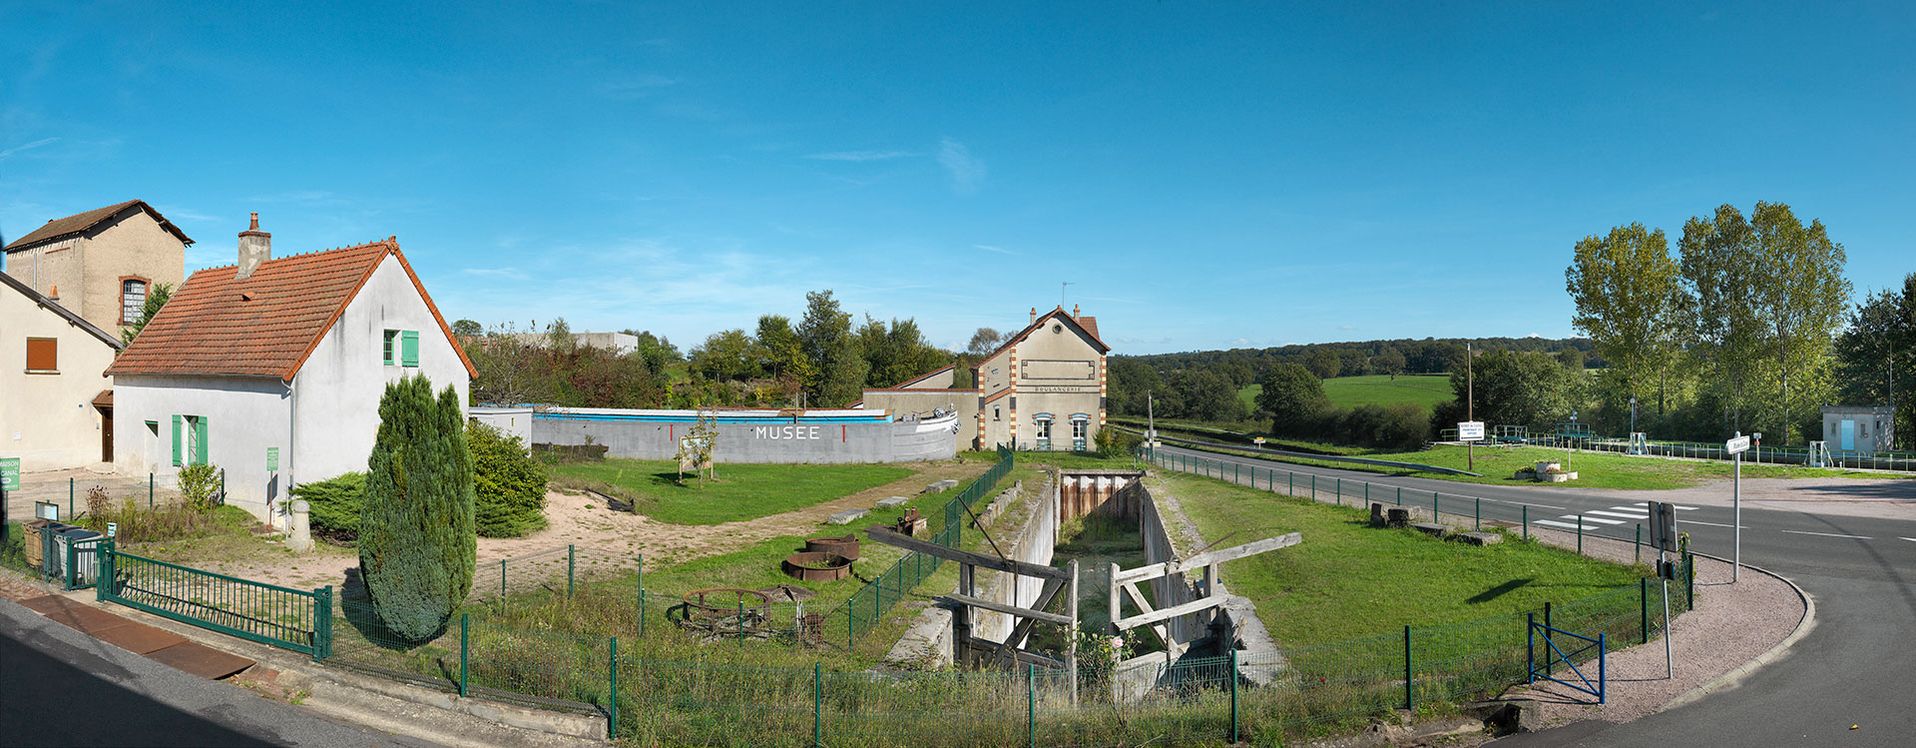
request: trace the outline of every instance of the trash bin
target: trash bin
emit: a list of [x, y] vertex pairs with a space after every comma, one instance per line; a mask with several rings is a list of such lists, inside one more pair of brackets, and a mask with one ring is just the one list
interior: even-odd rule
[[23, 553], [27, 562], [30, 567], [41, 567], [43, 558], [42, 529], [51, 522], [44, 519], [34, 519], [20, 524], [23, 531], [22, 543]]
[[40, 547], [42, 554], [41, 567], [44, 574], [49, 577], [55, 577], [63, 573], [64, 559], [64, 548], [58, 545], [58, 540], [64, 532], [75, 527], [57, 522], [50, 521], [40, 529]]
[[[86, 528], [72, 527], [56, 535], [56, 548], [62, 570], [57, 574], [65, 580], [70, 573], [70, 581], [78, 583], [87, 583], [95, 577], [97, 538], [102, 537], [100, 533]], [[70, 570], [63, 569], [70, 557], [74, 568]], [[75, 553], [69, 551], [79, 545], [79, 552]]]

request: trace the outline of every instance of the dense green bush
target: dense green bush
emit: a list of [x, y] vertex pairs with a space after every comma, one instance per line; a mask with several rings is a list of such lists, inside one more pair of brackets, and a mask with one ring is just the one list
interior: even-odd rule
[[548, 475], [547, 466], [529, 456], [523, 442], [516, 436], [507, 436], [488, 426], [475, 423], [469, 427], [467, 435], [473, 462], [475, 489], [475, 518], [477, 534], [487, 537], [518, 537], [544, 528], [547, 523], [543, 512]]
[[1421, 449], [1426, 443], [1430, 428], [1429, 416], [1421, 407], [1407, 403], [1397, 403], [1389, 405], [1363, 404], [1334, 416], [1338, 422], [1335, 431], [1340, 434], [1343, 441], [1364, 446], [1403, 451]]
[[220, 489], [218, 469], [212, 464], [195, 464], [181, 467], [177, 473], [177, 483], [185, 504], [197, 509], [208, 509], [213, 505], [215, 496]]
[[458, 394], [449, 386], [435, 399], [428, 379], [415, 375], [388, 385], [379, 405], [381, 421], [368, 465], [359, 536], [360, 572], [376, 614], [391, 634], [409, 641], [426, 641], [443, 632], [454, 608], [469, 592], [475, 567], [476, 548], [473, 468]]
[[309, 505], [311, 529], [316, 534], [343, 541], [356, 540], [360, 526], [366, 477], [365, 472], [351, 472], [326, 480], [296, 485], [291, 492], [293, 498], [307, 501]]
[[1141, 438], [1135, 434], [1108, 427], [1100, 429], [1095, 437], [1097, 452], [1100, 456], [1112, 458], [1129, 456], [1141, 443]]

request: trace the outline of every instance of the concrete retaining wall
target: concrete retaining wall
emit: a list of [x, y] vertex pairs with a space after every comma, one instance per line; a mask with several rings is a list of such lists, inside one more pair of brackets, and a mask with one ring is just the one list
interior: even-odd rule
[[[774, 411], [725, 411], [716, 419], [717, 441], [713, 457], [720, 463], [879, 463], [924, 461], [955, 458], [956, 451], [952, 435], [958, 424], [955, 416], [921, 420], [892, 420], [887, 414], [864, 411], [816, 411], [794, 416]], [[568, 445], [598, 444], [608, 447], [608, 457], [658, 460], [675, 458], [679, 442], [696, 423], [692, 412], [554, 408], [538, 411], [532, 419], [532, 441], [539, 444]]]
[[[1049, 566], [1052, 562], [1058, 538], [1059, 520], [1059, 487], [1056, 481], [1048, 478], [1029, 518], [1020, 525], [1019, 532], [1008, 543], [1000, 537], [1000, 547], [1010, 559], [1033, 564]], [[1035, 603], [1044, 583], [1043, 579], [981, 569], [977, 572], [980, 596], [988, 600], [1028, 608]], [[1002, 643], [1012, 633], [1013, 617], [1006, 614], [982, 610], [974, 610], [973, 634], [978, 637]]]

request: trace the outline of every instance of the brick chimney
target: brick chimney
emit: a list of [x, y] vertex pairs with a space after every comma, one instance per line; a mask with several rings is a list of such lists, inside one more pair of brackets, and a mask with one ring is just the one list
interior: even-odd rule
[[249, 229], [238, 234], [238, 268], [236, 279], [245, 280], [255, 271], [260, 264], [271, 258], [271, 233], [259, 231], [259, 221], [257, 212], [251, 213]]
[[1035, 306], [1030, 308], [1030, 323], [1035, 324], [1037, 317], [1036, 309]]
[[1078, 304], [1074, 304], [1071, 315], [1073, 319], [1078, 319], [1080, 316], [1080, 309]]

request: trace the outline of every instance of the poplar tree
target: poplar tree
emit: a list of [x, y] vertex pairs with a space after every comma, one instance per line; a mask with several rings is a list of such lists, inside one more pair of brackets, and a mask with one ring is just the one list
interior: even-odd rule
[[1652, 384], [1658, 415], [1666, 412], [1669, 375], [1686, 333], [1685, 300], [1677, 263], [1671, 256], [1664, 232], [1635, 223], [1613, 228], [1605, 236], [1587, 236], [1575, 244], [1572, 263], [1566, 270], [1566, 288], [1575, 306], [1572, 326], [1590, 336], [1597, 354], [1609, 364], [1605, 376], [1615, 378], [1624, 395], [1647, 403], [1652, 400]]
[[377, 616], [391, 633], [409, 642], [427, 641], [443, 631], [453, 612], [471, 588], [476, 555], [474, 475], [458, 394], [449, 385], [435, 400], [429, 380], [421, 374], [388, 384], [379, 406], [381, 421], [369, 459], [359, 532], [360, 571]]

